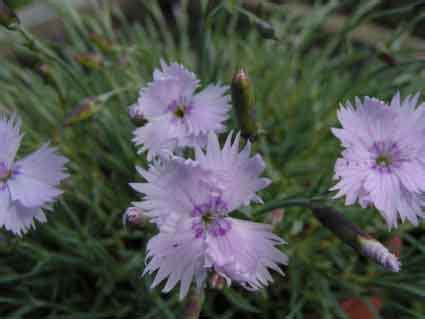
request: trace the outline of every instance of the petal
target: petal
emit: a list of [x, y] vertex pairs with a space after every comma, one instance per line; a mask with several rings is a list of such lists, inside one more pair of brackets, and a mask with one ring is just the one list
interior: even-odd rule
[[151, 161], [156, 156], [167, 156], [175, 150], [178, 144], [178, 137], [185, 134], [184, 129], [180, 126], [174, 127], [168, 116], [163, 116], [135, 130], [133, 141], [136, 146], [141, 146], [139, 153], [146, 151], [148, 151], [148, 160]]
[[258, 154], [250, 158], [250, 147], [248, 143], [243, 150], [239, 153], [239, 133], [231, 146], [229, 136], [222, 150], [220, 147], [217, 135], [210, 133], [208, 139], [207, 150], [203, 157], [198, 150], [196, 158], [201, 167], [210, 172], [215, 184], [222, 190], [222, 198], [226, 203], [230, 211], [248, 204], [253, 201], [259, 201], [260, 199], [256, 193], [266, 187], [270, 184], [270, 180], [259, 177], [266, 167], [262, 157]]
[[0, 116], [0, 134], [1, 138], [0, 151], [0, 163], [4, 163], [6, 167], [10, 168], [13, 161], [15, 157], [21, 141], [22, 137], [20, 130], [21, 123], [20, 122], [16, 115], [13, 115], [8, 119]]
[[167, 278], [167, 282], [163, 291], [167, 292], [174, 288], [179, 281], [181, 282], [180, 293], [180, 300], [186, 296], [194, 276], [204, 272], [203, 265], [203, 241], [195, 238], [191, 228], [191, 224], [190, 220], [185, 220], [176, 224], [174, 228], [167, 231], [162, 231], [148, 242], [147, 265], [143, 274], [151, 274], [157, 271], [152, 287], [154, 287]]
[[371, 200], [372, 200], [375, 206], [381, 213], [388, 223], [389, 227], [395, 227], [397, 224], [397, 213], [399, 205], [400, 195], [400, 186], [398, 178], [394, 175], [377, 171], [371, 171], [365, 181], [364, 187], [369, 192]]
[[228, 119], [230, 107], [230, 97], [224, 93], [229, 89], [225, 86], [215, 85], [210, 85], [193, 97], [192, 104], [193, 108], [187, 115], [186, 120], [188, 124], [191, 134], [198, 135], [202, 133], [214, 132], [218, 133], [224, 130], [225, 128], [224, 122]]
[[161, 63], [161, 70], [156, 69], [154, 72], [154, 80], [161, 80], [171, 78], [173, 78], [185, 83], [191, 83], [187, 87], [197, 86], [198, 82], [199, 82], [195, 74], [187, 69], [182, 65], [174, 62], [169, 65], [162, 60]]
[[62, 191], [55, 187], [21, 173], [17, 173], [10, 178], [7, 183], [10, 191], [12, 201], [18, 201], [24, 206], [30, 208], [40, 207], [52, 202], [60, 195], [62, 194]]
[[268, 269], [276, 270], [283, 275], [278, 265], [288, 265], [288, 257], [275, 247], [285, 242], [272, 233], [269, 225], [256, 223], [230, 218], [225, 218], [231, 225], [231, 229], [223, 236], [208, 236], [207, 243], [207, 256], [209, 260], [218, 272], [231, 279], [238, 282], [244, 287], [250, 290], [255, 290], [268, 285], [273, 280]]
[[209, 178], [209, 173], [195, 162], [177, 157], [152, 164], [148, 171], [140, 171], [147, 179], [147, 183], [135, 183], [131, 185], [135, 190], [143, 194], [144, 197], [140, 207], [146, 210], [148, 216], [156, 219], [165, 220], [168, 215], [190, 216], [194, 206], [197, 203], [205, 201], [208, 197], [211, 189], [205, 181]]
[[38, 150], [19, 161], [15, 165], [18, 169], [20, 173], [26, 176], [49, 185], [54, 186], [58, 185], [62, 180], [68, 176], [64, 171], [65, 169], [64, 165], [69, 161], [64, 157], [57, 154], [57, 149], [55, 148], [49, 147], [49, 144], [45, 144]]
[[11, 203], [11, 201], [9, 192], [7, 188], [2, 189], [4, 190], [0, 190], [0, 226], [2, 226], [16, 235], [22, 235], [35, 226], [34, 220], [36, 220], [42, 223], [46, 221], [46, 217], [41, 208], [38, 207], [34, 208], [28, 208], [23, 206], [18, 202]]

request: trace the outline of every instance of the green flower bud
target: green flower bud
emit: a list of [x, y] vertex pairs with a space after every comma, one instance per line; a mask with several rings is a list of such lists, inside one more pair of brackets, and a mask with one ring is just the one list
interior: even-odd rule
[[66, 115], [64, 124], [66, 128], [67, 127], [88, 119], [92, 117], [96, 113], [98, 112], [101, 106], [99, 102], [97, 97], [91, 96], [86, 98], [80, 103], [70, 112]]
[[18, 23], [19, 25], [19, 19], [13, 10], [2, 0], [0, 0], [0, 25], [1, 25], [9, 29], [13, 29]]
[[103, 58], [99, 54], [88, 52], [84, 53], [78, 53], [73, 55], [73, 56], [76, 61], [87, 69], [96, 70], [100, 69], [103, 65], [104, 63]]
[[257, 137], [258, 131], [258, 127], [256, 122], [255, 109], [255, 99], [251, 81], [250, 80], [247, 73], [244, 69], [240, 69], [240, 70], [236, 72], [233, 78], [231, 87], [232, 97], [232, 102], [236, 115], [237, 122], [242, 135], [244, 137], [248, 139], [253, 140]]
[[114, 51], [113, 42], [109, 39], [103, 36], [93, 32], [89, 34], [89, 38], [96, 47], [100, 50], [105, 53], [110, 53]]
[[266, 39], [270, 39], [277, 40], [275, 30], [272, 24], [268, 22], [261, 20], [256, 22], [256, 27], [259, 33], [262, 37]]

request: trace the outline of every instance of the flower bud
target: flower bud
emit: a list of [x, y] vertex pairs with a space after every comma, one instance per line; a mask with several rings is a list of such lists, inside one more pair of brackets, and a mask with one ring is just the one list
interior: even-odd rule
[[105, 53], [109, 53], [113, 51], [114, 50], [112, 41], [109, 39], [105, 37], [94, 32], [93, 32], [89, 34], [89, 38], [96, 47], [100, 50]]
[[388, 247], [389, 251], [393, 253], [396, 257], [400, 257], [403, 244], [400, 235], [394, 235], [393, 237], [386, 241], [386, 246]]
[[259, 33], [263, 38], [268, 39], [277, 40], [275, 30], [272, 24], [266, 21], [260, 20], [256, 22], [256, 27]]
[[397, 272], [400, 270], [400, 263], [395, 255], [389, 252], [387, 248], [368, 234], [363, 230], [344, 217], [344, 216], [333, 209], [328, 207], [312, 207], [313, 213], [318, 220], [344, 242], [364, 256], [370, 259], [381, 266], [388, 271]]
[[357, 241], [358, 240], [362, 254], [367, 257], [374, 261], [381, 266], [387, 270], [393, 272], [399, 272], [401, 266], [400, 262], [397, 257], [393, 254], [384, 246], [376, 240], [372, 238], [366, 238], [358, 235]]
[[9, 29], [13, 29], [18, 23], [19, 25], [19, 19], [18, 17], [12, 9], [2, 0], [0, 0], [0, 25], [1, 25]]
[[53, 83], [54, 82], [54, 78], [51, 66], [49, 64], [43, 63], [38, 65], [37, 64], [36, 71], [38, 72], [45, 82], [49, 83]]
[[135, 104], [131, 106], [130, 105], [128, 112], [129, 116], [132, 121], [134, 125], [139, 126], [143, 126], [145, 125], [147, 121], [143, 115], [143, 114], [139, 105]]
[[80, 103], [70, 112], [66, 116], [64, 125], [65, 127], [73, 125], [77, 123], [88, 119], [94, 115], [100, 109], [99, 100], [95, 96], [91, 96], [86, 98]]
[[211, 277], [209, 281], [209, 284], [212, 289], [221, 290], [222, 290], [227, 286], [227, 282], [226, 279], [219, 274], [218, 273], [214, 273]]
[[254, 140], [258, 133], [258, 129], [256, 121], [255, 110], [255, 101], [254, 94], [251, 81], [248, 76], [247, 72], [243, 69], [239, 69], [235, 74], [233, 78], [231, 87], [232, 95], [232, 101], [235, 112], [238, 125], [241, 131], [242, 136], [248, 139]]
[[382, 51], [378, 53], [378, 58], [388, 65], [391, 66], [395, 66], [399, 64], [399, 62], [391, 53], [384, 51]]
[[278, 208], [273, 210], [267, 215], [265, 222], [266, 220], [266, 223], [271, 224], [273, 228], [276, 228], [283, 220], [285, 213], [284, 209], [282, 208]]
[[103, 65], [103, 59], [100, 55], [96, 53], [87, 52], [85, 53], [78, 53], [73, 55], [74, 59], [80, 64], [86, 68], [92, 70], [96, 70], [100, 69]]
[[123, 215], [123, 224], [124, 226], [129, 225], [138, 227], [144, 225], [148, 218], [144, 215], [143, 210], [137, 207], [129, 207], [125, 212]]

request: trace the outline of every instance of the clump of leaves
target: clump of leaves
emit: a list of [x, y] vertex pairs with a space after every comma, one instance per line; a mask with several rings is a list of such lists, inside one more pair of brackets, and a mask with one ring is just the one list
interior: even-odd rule
[[[61, 42], [46, 42], [48, 49], [66, 64], [68, 72], [56, 61], [28, 47], [19, 35], [8, 33], [7, 37], [16, 44], [16, 55], [25, 57], [26, 65], [4, 57], [0, 66], [0, 112], [17, 111], [23, 119], [26, 136], [23, 152], [34, 149], [46, 139], [52, 140], [71, 161], [69, 166], [71, 177], [64, 185], [65, 195], [48, 217], [49, 221], [22, 239], [3, 234], [0, 243], [0, 316], [10, 318], [38, 317], [55, 318], [62, 316], [75, 318], [114, 317], [177, 318], [182, 306], [174, 293], [162, 296], [158, 290], [148, 290], [152, 278], [140, 278], [144, 263], [145, 244], [155, 230], [147, 226], [141, 231], [126, 232], [121, 225], [121, 215], [136, 196], [127, 185], [136, 179], [134, 166], [147, 164], [131, 143], [132, 126], [126, 108], [135, 101], [139, 86], [148, 81], [160, 58], [179, 61], [200, 74], [202, 81], [219, 81], [230, 84], [233, 71], [242, 66], [248, 70], [255, 89], [257, 121], [263, 132], [255, 145], [267, 162], [267, 175], [273, 179], [273, 184], [263, 195], [265, 201], [296, 193], [312, 196], [322, 194], [331, 184], [333, 164], [339, 150], [337, 142], [328, 129], [336, 123], [335, 114], [338, 103], [359, 95], [375, 95], [386, 99], [398, 88], [405, 94], [424, 88], [425, 78], [422, 62], [398, 49], [404, 34], [402, 27], [386, 45], [391, 55], [397, 58], [397, 64], [384, 63], [375, 49], [348, 40], [348, 33], [375, 13], [373, 7], [362, 2], [355, 7], [344, 31], [333, 35], [323, 33], [321, 27], [339, 5], [335, 2], [320, 6], [307, 17], [292, 14], [283, 7], [271, 4], [268, 16], [257, 17], [274, 28], [274, 38], [265, 39], [251, 23], [247, 24], [240, 6], [224, 1], [216, 7], [201, 6], [196, 16], [183, 4], [165, 13], [156, 1], [145, 1], [134, 5], [146, 14], [141, 21], [132, 22], [115, 6], [99, 9], [92, 15], [83, 15], [66, 6], [58, 9], [67, 30]], [[366, 263], [327, 231], [305, 209], [288, 209], [282, 222], [275, 230], [289, 242], [284, 249], [291, 258], [287, 278], [278, 278], [270, 288], [255, 294], [249, 294], [236, 287], [207, 292], [203, 313], [208, 318], [262, 318], [347, 317], [343, 300], [369, 300], [379, 295], [381, 313], [394, 317], [420, 317], [425, 311], [425, 274], [422, 270], [425, 259], [423, 226], [415, 229], [406, 224], [397, 231], [404, 244], [401, 254], [404, 269], [399, 274], [386, 273], [375, 265]], [[374, 210], [338, 207], [351, 219], [383, 241], [390, 234]], [[91, 97], [102, 103], [79, 119], [75, 107]], [[70, 113], [75, 121], [69, 122]]]

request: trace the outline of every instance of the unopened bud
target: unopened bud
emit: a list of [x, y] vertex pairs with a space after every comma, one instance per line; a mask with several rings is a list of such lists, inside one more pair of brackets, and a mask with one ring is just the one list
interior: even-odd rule
[[92, 117], [100, 108], [97, 97], [91, 96], [86, 98], [75, 107], [71, 112], [66, 115], [64, 125], [67, 127], [88, 119]]
[[128, 225], [135, 226], [142, 226], [146, 221], [147, 217], [144, 215], [143, 210], [137, 207], [129, 207], [125, 212], [123, 215], [123, 224], [124, 226]]
[[378, 53], [378, 58], [388, 65], [391, 66], [395, 66], [399, 63], [395, 57], [391, 54], [390, 53], [385, 51], [382, 51]]
[[103, 57], [96, 53], [86, 52], [88, 53], [82, 53], [74, 54], [73, 56], [76, 61], [80, 64], [88, 69], [96, 70], [100, 69], [103, 65]]
[[226, 279], [217, 273], [214, 273], [211, 277], [209, 283], [211, 288], [213, 289], [220, 290], [224, 289], [227, 285]]
[[321, 223], [335, 234], [341, 240], [363, 255], [381, 266], [388, 271], [397, 272], [400, 270], [400, 263], [395, 255], [389, 252], [387, 248], [341, 214], [329, 207], [313, 207], [312, 210], [315, 216]]
[[89, 34], [89, 38], [95, 46], [103, 52], [105, 53], [109, 53], [113, 51], [113, 42], [109, 39], [103, 36], [93, 32]]
[[2, 0], [0, 0], [0, 25], [1, 25], [9, 29], [13, 29], [18, 23], [19, 25], [19, 19], [18, 17], [12, 9]]
[[263, 20], [260, 20], [256, 22], [256, 26], [259, 33], [262, 37], [266, 39], [270, 39], [277, 40], [275, 30], [272, 24], [268, 22]]
[[395, 235], [386, 242], [386, 245], [391, 253], [393, 253], [396, 257], [400, 257], [403, 244], [400, 235]]
[[271, 224], [273, 228], [276, 228], [283, 220], [285, 213], [284, 209], [280, 208], [279, 208], [272, 210], [267, 216], [265, 221], [267, 222], [265, 223]]
[[51, 82], [54, 80], [53, 73], [50, 65], [49, 65], [45, 63], [41, 63], [43, 64], [39, 64], [36, 69], [40, 75], [45, 81], [50, 83]]
[[232, 81], [231, 92], [232, 90], [232, 101], [235, 112], [238, 125], [241, 131], [242, 136], [248, 139], [254, 140], [258, 133], [258, 129], [256, 121], [255, 108], [255, 101], [253, 89], [251, 81], [247, 73], [244, 69], [239, 69], [235, 74]]
[[393, 254], [384, 246], [376, 240], [372, 238], [366, 238], [358, 235], [358, 240], [362, 254], [367, 257], [374, 261], [381, 266], [387, 270], [393, 272], [399, 272], [400, 270], [401, 264], [397, 257]]
[[135, 104], [131, 106], [130, 105], [128, 112], [130, 118], [134, 124], [134, 125], [139, 126], [143, 126], [145, 125], [147, 121], [143, 115], [140, 105], [136, 104]]

